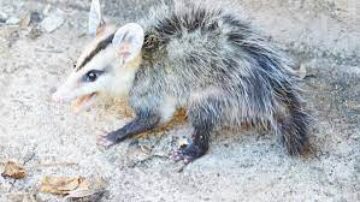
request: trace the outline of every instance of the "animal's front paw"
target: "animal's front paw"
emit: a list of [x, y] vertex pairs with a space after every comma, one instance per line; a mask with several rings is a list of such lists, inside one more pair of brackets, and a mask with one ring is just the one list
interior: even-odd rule
[[119, 139], [119, 134], [115, 131], [108, 133], [104, 135], [101, 135], [97, 137], [97, 145], [102, 148], [104, 149], [108, 149], [116, 144], [120, 142]]
[[190, 144], [184, 148], [181, 148], [173, 152], [171, 156], [171, 159], [175, 161], [179, 161], [183, 160], [185, 164], [187, 164], [193, 161], [202, 156], [206, 153], [206, 149], [203, 149], [198, 146], [194, 144]]

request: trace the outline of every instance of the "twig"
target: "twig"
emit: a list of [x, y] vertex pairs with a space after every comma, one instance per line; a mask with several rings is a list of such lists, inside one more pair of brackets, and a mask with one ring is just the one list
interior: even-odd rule
[[183, 172], [186, 167], [188, 164], [184, 164], [176, 171], [179, 173]]
[[72, 162], [55, 162], [53, 163], [49, 163], [39, 164], [31, 167], [31, 168], [46, 167], [61, 166], [71, 166], [78, 165], [78, 163]]
[[152, 155], [147, 158], [146, 159], [135, 162], [134, 163], [132, 166], [129, 167], [136, 167], [143, 164], [151, 161], [155, 159], [155, 158], [159, 159], [163, 159], [164, 160], [169, 158], [166, 156], [155, 154], [153, 155]]
[[58, 49], [43, 49], [35, 48], [36, 53], [37, 52], [41, 52], [54, 53], [62, 53], [65, 51]]
[[29, 162], [34, 159], [35, 155], [35, 153], [32, 153], [30, 157], [28, 159], [24, 160], [23, 166], [24, 166]]
[[10, 181], [10, 185], [11, 185], [8, 191], [9, 192], [11, 192], [16, 182], [16, 181], [14, 178], [11, 183]]

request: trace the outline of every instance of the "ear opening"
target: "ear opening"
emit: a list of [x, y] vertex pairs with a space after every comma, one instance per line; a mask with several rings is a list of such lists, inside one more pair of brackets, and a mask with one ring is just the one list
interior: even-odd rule
[[120, 58], [121, 57], [124, 61], [124, 62], [128, 62], [136, 58], [141, 52], [142, 47], [144, 42], [144, 31], [142, 27], [138, 24], [134, 23], [129, 23], [118, 29], [114, 36], [112, 43], [114, 46]]
[[89, 31], [88, 29], [89, 34], [93, 35], [94, 36], [100, 32], [101, 28], [105, 25], [105, 20], [104, 22], [101, 12], [100, 0], [92, 0], [91, 6], [90, 8], [88, 25]]

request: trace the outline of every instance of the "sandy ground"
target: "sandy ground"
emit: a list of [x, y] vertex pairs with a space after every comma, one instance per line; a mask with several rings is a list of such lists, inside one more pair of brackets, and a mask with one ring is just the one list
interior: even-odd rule
[[[165, 130], [159, 130], [128, 140], [105, 152], [96, 148], [95, 137], [104, 130], [117, 129], [129, 120], [123, 105], [106, 103], [78, 115], [72, 113], [69, 106], [52, 103], [50, 99], [51, 94], [71, 70], [72, 65], [83, 45], [90, 39], [86, 34], [88, 1], [22, 1], [0, 0], [0, 11], [18, 18], [31, 11], [35, 11], [52, 13], [58, 8], [63, 11], [64, 23], [52, 33], [43, 32], [32, 25], [23, 27], [4, 23], [0, 24], [0, 163], [12, 160], [25, 164], [28, 174], [25, 179], [19, 180], [0, 178], [0, 201], [22, 201], [22, 195], [30, 193], [39, 201], [61, 201], [61, 197], [37, 192], [43, 176], [83, 176], [90, 179], [103, 178], [107, 192], [100, 201], [327, 201], [360, 201], [360, 66], [360, 36], [359, 3], [349, 0], [337, 1], [325, 0], [313, 2], [309, 1], [238, 1], [237, 5], [242, 5], [255, 24], [295, 57], [299, 64], [308, 69], [304, 84], [309, 108], [316, 119], [310, 138], [316, 154], [301, 158], [289, 157], [273, 134], [260, 134], [248, 131], [232, 132], [220, 132], [213, 137], [211, 148], [207, 155], [186, 167], [182, 172], [177, 172], [182, 165], [167, 159], [171, 149], [175, 148], [178, 139], [189, 134], [191, 130], [186, 123], [173, 125]], [[139, 18], [155, 0], [105, 1], [106, 15], [120, 24]]]

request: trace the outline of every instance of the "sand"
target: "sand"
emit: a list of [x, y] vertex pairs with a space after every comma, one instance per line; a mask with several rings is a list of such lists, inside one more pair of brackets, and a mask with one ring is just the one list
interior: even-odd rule
[[[90, 111], [79, 114], [72, 113], [69, 105], [53, 103], [50, 98], [52, 93], [67, 76], [81, 49], [92, 38], [86, 35], [88, 1], [40, 1], [1, 0], [0, 11], [14, 17], [20, 18], [30, 11], [43, 12], [50, 3], [49, 13], [60, 8], [65, 22], [52, 33], [38, 33], [36, 29], [30, 31], [29, 26], [22, 27], [18, 25], [0, 24], [0, 162], [14, 160], [25, 165], [28, 175], [24, 180], [0, 179], [0, 201], [21, 201], [24, 195], [31, 194], [39, 201], [61, 201], [61, 197], [37, 192], [43, 176], [81, 176], [91, 179], [104, 179], [107, 192], [100, 201], [360, 201], [360, 76], [359, 3], [355, 1], [281, 1], [237, 1], [234, 7], [240, 7], [259, 28], [293, 56], [307, 71], [303, 84], [309, 109], [316, 119], [310, 137], [315, 153], [306, 157], [290, 157], [273, 134], [261, 134], [251, 131], [219, 132], [213, 136], [210, 150], [205, 156], [184, 168], [182, 172], [178, 172], [182, 165], [169, 160], [169, 152], [175, 148], [178, 140], [192, 132], [187, 122], [174, 124], [170, 127], [127, 140], [107, 151], [100, 150], [96, 145], [96, 136], [106, 131], [117, 129], [131, 119], [123, 103], [116, 102], [103, 104], [93, 107]], [[106, 16], [120, 24], [138, 19], [155, 1], [106, 1], [104, 8]]]

